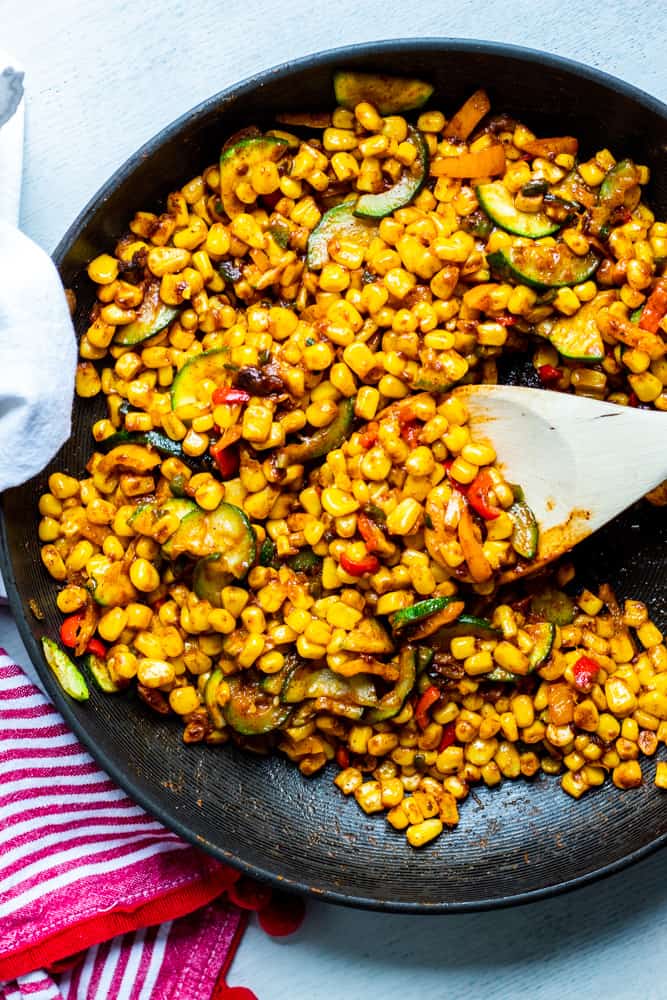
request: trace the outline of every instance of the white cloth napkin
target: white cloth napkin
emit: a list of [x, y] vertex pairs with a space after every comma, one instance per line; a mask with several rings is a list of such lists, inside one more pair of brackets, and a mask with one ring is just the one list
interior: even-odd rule
[[40, 471], [69, 437], [76, 362], [76, 341], [63, 288], [55, 267], [47, 254], [18, 230], [24, 111], [23, 76], [14, 60], [0, 50], [0, 258], [2, 278], [0, 285], [0, 491], [25, 481]]

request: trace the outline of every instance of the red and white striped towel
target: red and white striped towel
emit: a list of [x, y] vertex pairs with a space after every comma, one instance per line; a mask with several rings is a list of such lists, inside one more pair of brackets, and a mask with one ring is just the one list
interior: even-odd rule
[[[224, 975], [243, 927], [243, 913], [219, 897], [238, 880], [238, 874], [184, 843], [128, 799], [99, 768], [67, 728], [60, 715], [18, 667], [0, 649], [0, 984], [0, 1000], [174, 1000], [208, 1000], [219, 982], [215, 997], [254, 997], [249, 990], [224, 987]], [[57, 962], [88, 949], [72, 967], [65, 970]]]

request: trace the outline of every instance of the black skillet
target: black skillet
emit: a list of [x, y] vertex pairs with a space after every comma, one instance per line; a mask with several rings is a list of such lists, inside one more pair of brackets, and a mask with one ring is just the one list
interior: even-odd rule
[[[43, 661], [39, 640], [43, 634], [55, 637], [61, 619], [54, 602], [56, 587], [40, 566], [36, 502], [54, 468], [80, 474], [91, 448], [90, 426], [101, 404], [82, 401], [75, 406], [73, 436], [47, 470], [27, 484], [4, 494], [2, 571], [23, 640], [55, 704], [99, 762], [133, 798], [175, 831], [220, 859], [277, 884], [335, 902], [412, 913], [480, 909], [537, 899], [611, 873], [662, 845], [667, 837], [667, 816], [662, 795], [652, 784], [655, 763], [645, 765], [645, 786], [627, 794], [606, 786], [573, 803], [552, 779], [507, 783], [495, 791], [479, 790], [462, 806], [460, 826], [420, 851], [414, 850], [380, 818], [367, 817], [332, 786], [330, 773], [308, 781], [283, 759], [264, 759], [232, 749], [182, 744], [179, 723], [153, 716], [132, 696], [106, 697], [93, 688], [90, 702], [78, 705], [62, 694]], [[636, 89], [587, 67], [535, 51], [484, 42], [430, 39], [373, 43], [316, 55], [264, 72], [204, 102], [147, 143], [106, 184], [71, 227], [54, 254], [65, 284], [77, 292], [77, 330], [84, 330], [92, 296], [84, 265], [95, 255], [113, 246], [136, 209], [160, 211], [166, 195], [215, 160], [224, 138], [250, 123], [269, 126], [274, 111], [332, 107], [332, 71], [340, 66], [427, 77], [436, 85], [434, 104], [451, 113], [477, 87], [487, 88], [495, 112], [507, 111], [543, 135], [573, 134], [580, 137], [584, 158], [603, 146], [653, 168], [649, 199], [659, 219], [667, 218], [667, 106]], [[648, 600], [659, 626], [667, 626], [666, 513], [642, 502], [580, 548], [576, 555], [580, 583], [611, 582], [620, 595]], [[33, 598], [45, 612], [45, 621], [36, 621], [27, 604]]]

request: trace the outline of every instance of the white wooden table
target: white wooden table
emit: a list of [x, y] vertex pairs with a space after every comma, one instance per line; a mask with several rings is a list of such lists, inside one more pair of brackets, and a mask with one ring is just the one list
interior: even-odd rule
[[[485, 38], [542, 48], [604, 68], [667, 101], [667, 64], [664, 53], [664, 2], [660, 0], [545, 0], [515, 0], [511, 5], [473, 0], [422, 0], [418, 6], [390, 0], [342, 0], [317, 8], [308, 0], [273, 5], [253, 0], [0, 0], [0, 43], [21, 59], [27, 72], [28, 109], [22, 228], [49, 251], [80, 209], [115, 168], [153, 133], [207, 96], [256, 70], [334, 45], [381, 38], [436, 35]], [[575, 894], [509, 911], [451, 917], [402, 917], [351, 911], [312, 903], [303, 930], [283, 942], [270, 939], [251, 925], [232, 968], [230, 981], [252, 987], [261, 1000], [364, 1000], [371, 992], [385, 1000], [468, 997], [490, 1000], [561, 1000], [576, 996], [604, 997], [608, 1000], [667, 1000], [667, 856], [664, 852], [625, 872]], [[0, 642], [23, 663], [27, 660], [9, 613], [0, 611]]]

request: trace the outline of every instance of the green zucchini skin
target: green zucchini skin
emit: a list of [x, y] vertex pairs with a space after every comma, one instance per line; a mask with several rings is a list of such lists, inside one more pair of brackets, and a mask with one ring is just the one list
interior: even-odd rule
[[117, 446], [124, 444], [137, 444], [153, 448], [161, 454], [170, 457], [175, 457], [190, 467], [197, 469], [212, 467], [213, 463], [210, 455], [206, 454], [197, 457], [189, 456], [184, 452], [181, 443], [170, 438], [165, 434], [156, 430], [141, 432], [135, 432], [120, 430], [96, 443], [96, 450], [103, 453], [107, 453]]
[[406, 169], [397, 182], [388, 190], [382, 193], [361, 195], [357, 201], [354, 210], [356, 216], [374, 219], [379, 219], [410, 203], [419, 192], [427, 180], [429, 167], [429, 154], [425, 139], [418, 130], [409, 126], [407, 140], [417, 149], [417, 157], [412, 167]]
[[206, 378], [220, 383], [224, 376], [228, 374], [229, 356], [229, 348], [221, 348], [207, 351], [197, 355], [190, 360], [183, 366], [174, 379], [171, 389], [172, 410], [176, 410], [182, 406], [190, 405], [197, 402], [197, 386]]
[[240, 675], [233, 675], [227, 679], [230, 689], [230, 698], [222, 710], [223, 717], [226, 724], [240, 734], [249, 736], [264, 735], [278, 728], [286, 722], [292, 711], [292, 706], [283, 703], [279, 699], [264, 692], [256, 681]]
[[531, 213], [520, 211], [515, 207], [513, 196], [501, 181], [494, 181], [487, 184], [477, 186], [476, 191], [480, 205], [488, 217], [499, 227], [512, 234], [532, 239], [542, 238], [553, 234], [558, 231], [562, 224], [552, 219], [543, 212]]
[[511, 540], [512, 547], [521, 558], [528, 559], [535, 558], [538, 545], [539, 531], [536, 519], [531, 509], [524, 500], [517, 500], [507, 511], [514, 524]]
[[85, 701], [89, 699], [90, 694], [88, 686], [83, 675], [70, 658], [54, 641], [47, 637], [42, 637], [42, 644], [44, 655], [48, 665], [65, 693], [77, 701]]
[[373, 104], [381, 115], [401, 114], [422, 107], [430, 98], [434, 89], [432, 85], [426, 81], [415, 78], [404, 78], [378, 74], [342, 70], [334, 73], [334, 91], [336, 100], [340, 106], [353, 110], [360, 102], [368, 102]]
[[542, 291], [546, 289], [568, 287], [588, 281], [595, 274], [600, 261], [597, 255], [591, 252], [582, 257], [575, 256], [563, 243], [553, 247], [547, 247], [542, 245], [514, 246], [496, 251], [487, 256], [487, 261], [493, 272], [503, 278], [516, 281]]
[[[181, 522], [184, 518], [200, 509], [194, 500], [183, 497], [176, 497], [166, 501], [161, 508], [161, 513], [170, 513], [175, 514]], [[161, 551], [164, 556], [171, 559], [171, 544], [176, 532], [161, 545]]]
[[480, 639], [497, 639], [501, 637], [501, 632], [493, 627], [489, 620], [466, 614], [462, 614], [451, 625], [445, 626], [428, 638], [437, 649], [448, 649], [451, 639], [461, 636], [473, 636]]
[[[217, 557], [217, 563], [214, 575], [222, 587], [235, 580], [243, 580], [256, 559], [257, 553], [256, 536], [248, 517], [240, 508], [223, 501], [214, 511], [205, 511], [198, 507], [184, 516], [179, 527], [169, 540], [169, 558], [185, 553], [201, 560], [207, 557]], [[204, 581], [212, 563], [202, 570], [200, 585], [204, 589]], [[208, 580], [207, 587], [213, 586]]]
[[286, 704], [297, 704], [309, 699], [324, 697], [365, 707], [377, 706], [378, 700], [373, 683], [366, 675], [359, 675], [349, 678], [342, 677], [326, 667], [318, 667], [300, 663], [289, 675], [285, 681], [279, 698]]
[[147, 287], [135, 321], [124, 326], [118, 328], [114, 337], [114, 343], [123, 346], [130, 346], [138, 344], [151, 338], [167, 327], [178, 315], [180, 309], [164, 304], [159, 297], [159, 283], [153, 283]]
[[316, 270], [322, 268], [329, 259], [328, 246], [331, 240], [338, 236], [344, 237], [348, 236], [365, 239], [367, 244], [377, 231], [377, 224], [372, 220], [360, 218], [355, 215], [356, 198], [335, 206], [324, 213], [320, 221], [308, 238], [307, 251], [307, 266], [309, 270]]
[[412, 648], [406, 648], [401, 651], [399, 658], [399, 677], [394, 688], [380, 699], [377, 707], [369, 709], [366, 713], [365, 720], [371, 724], [387, 720], [399, 714], [415, 685], [417, 676], [417, 660], [415, 652]]
[[84, 658], [84, 665], [90, 673], [98, 686], [105, 694], [119, 693], [123, 688], [115, 682], [111, 675], [105, 660], [93, 653], [87, 653]]
[[550, 318], [537, 325], [537, 332], [541, 335], [547, 337], [562, 357], [572, 360], [594, 362], [604, 360], [604, 345], [596, 319], [599, 309], [609, 304], [615, 293], [610, 294], [603, 293], [584, 305], [572, 316], [564, 316], [555, 320]]
[[452, 597], [432, 597], [418, 602], [410, 607], [399, 610], [393, 613], [389, 617], [389, 623], [394, 631], [399, 631], [405, 628], [418, 623], [444, 609], [451, 601]]
[[571, 624], [575, 616], [575, 605], [571, 598], [565, 593], [555, 588], [546, 588], [533, 596], [531, 602], [531, 610], [533, 614], [555, 625], [562, 626]]
[[354, 422], [354, 415], [355, 397], [342, 400], [339, 404], [338, 412], [332, 423], [314, 433], [300, 442], [287, 445], [277, 452], [277, 463], [279, 468], [285, 468], [292, 464], [303, 464], [325, 455], [330, 451], [339, 447], [346, 440], [350, 433]]

